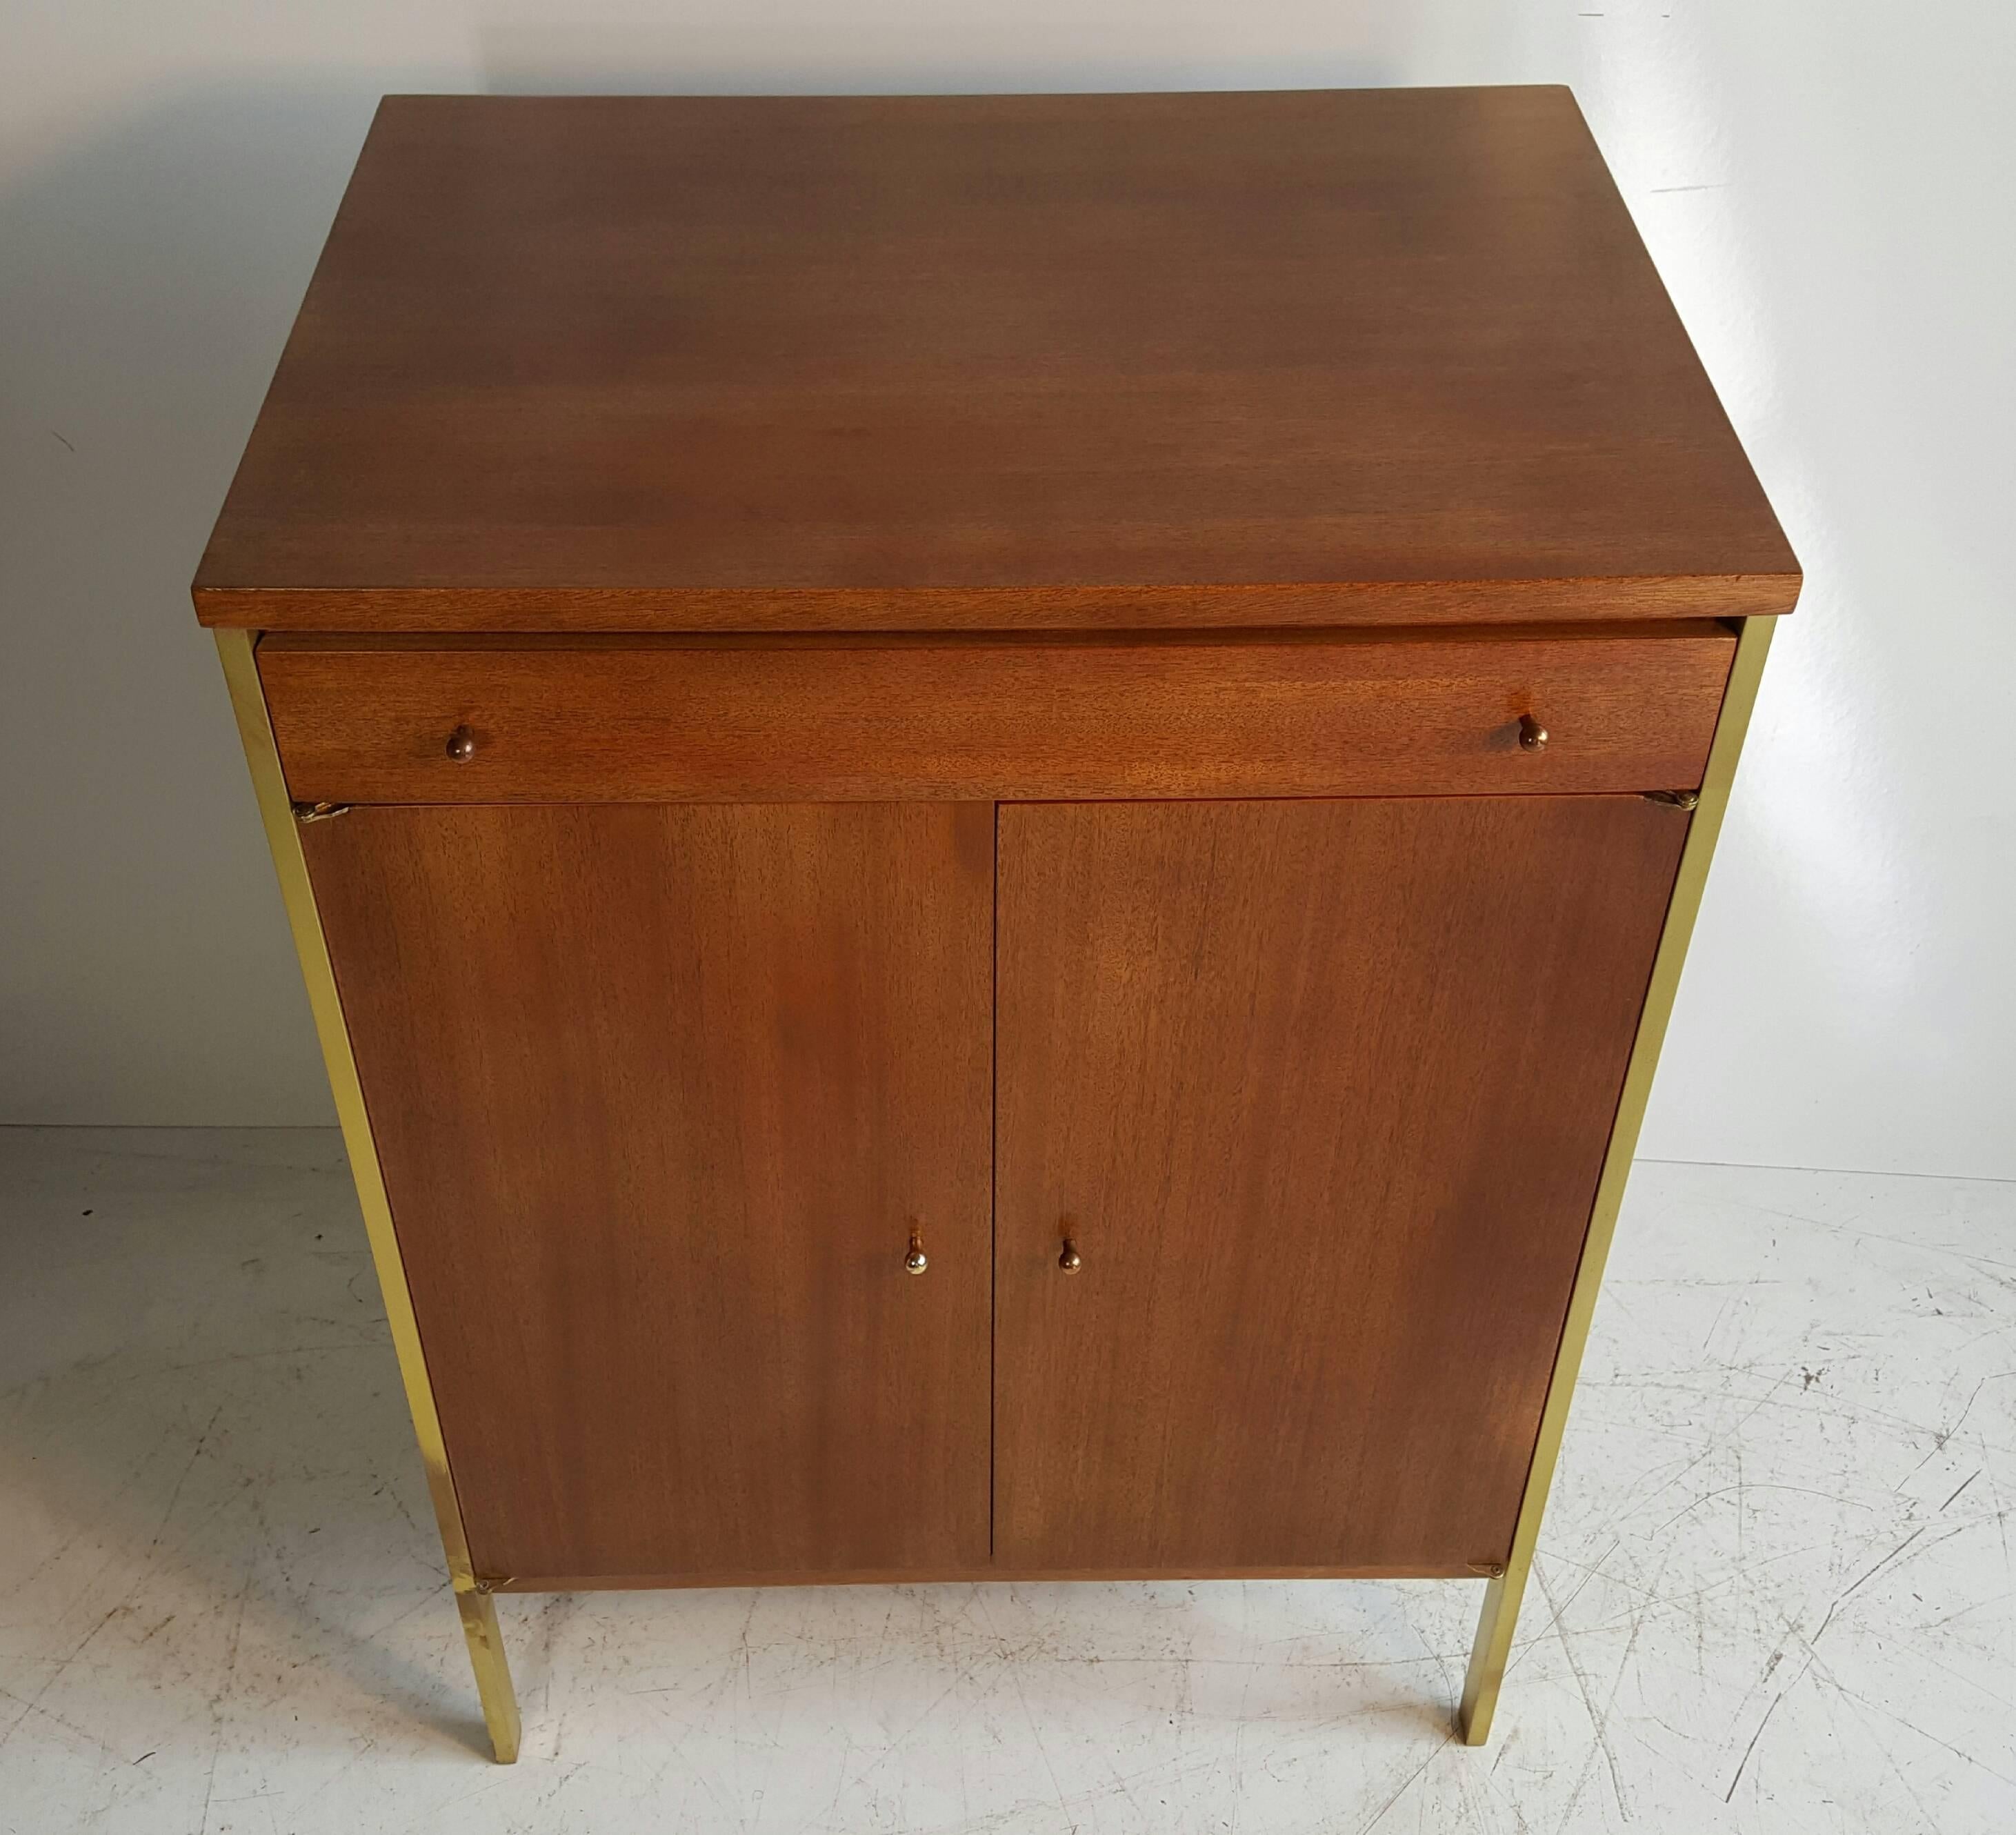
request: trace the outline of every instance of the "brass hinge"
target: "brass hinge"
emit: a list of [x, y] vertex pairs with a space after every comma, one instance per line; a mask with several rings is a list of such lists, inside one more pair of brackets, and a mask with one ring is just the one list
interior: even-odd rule
[[1699, 792], [1696, 790], [1670, 790], [1645, 793], [1645, 800], [1690, 811], [1697, 808], [1699, 802]]
[[1480, 1577], [1494, 1580], [1503, 1578], [1506, 1570], [1501, 1563], [1467, 1563], [1471, 1572]]
[[353, 806], [323, 802], [310, 804], [296, 802], [291, 805], [292, 812], [298, 824], [306, 824], [332, 818], [348, 812]]

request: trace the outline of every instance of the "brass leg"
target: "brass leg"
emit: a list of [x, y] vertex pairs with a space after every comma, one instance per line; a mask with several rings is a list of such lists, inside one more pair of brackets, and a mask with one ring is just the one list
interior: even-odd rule
[[515, 1761], [520, 1743], [519, 1715], [491, 1599], [476, 1588], [466, 1538], [394, 1226], [292, 805], [285, 784], [255, 660], [255, 633], [226, 628], [214, 633], [303, 972], [385, 1306], [387, 1319], [490, 1736], [499, 1762]]
[[1527, 1564], [1522, 1564], [1516, 1574], [1510, 1571], [1489, 1582], [1475, 1636], [1457, 1718], [1458, 1736], [1466, 1745], [1481, 1745], [1488, 1740], [1509, 1655], [1527, 1574]]
[[1604, 1271], [1684, 959], [1730, 791], [1775, 622], [1768, 617], [1745, 618], [1686, 840], [1613, 1125], [1504, 1570], [1489, 1584], [1457, 1717], [1459, 1735], [1467, 1745], [1481, 1745], [1488, 1739]]
[[507, 1663], [493, 1599], [487, 1593], [457, 1590], [455, 1595], [488, 1731], [497, 1763], [512, 1764], [518, 1758], [520, 1740], [520, 1720], [515, 1690]]

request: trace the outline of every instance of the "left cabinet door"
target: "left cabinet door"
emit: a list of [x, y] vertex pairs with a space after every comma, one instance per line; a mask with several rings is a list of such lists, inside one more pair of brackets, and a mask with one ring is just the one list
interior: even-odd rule
[[[984, 1565], [988, 1556], [993, 809], [989, 805], [356, 808], [303, 833], [478, 1575], [548, 1583], [872, 1572]], [[914, 1228], [929, 1267], [905, 1270]]]

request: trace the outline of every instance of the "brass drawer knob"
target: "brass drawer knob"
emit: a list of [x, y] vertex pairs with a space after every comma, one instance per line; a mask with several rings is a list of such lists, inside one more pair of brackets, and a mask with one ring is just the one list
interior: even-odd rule
[[446, 755], [450, 759], [458, 762], [465, 762], [473, 756], [476, 748], [475, 737], [466, 723], [457, 726], [448, 737], [445, 747]]
[[925, 1272], [928, 1266], [927, 1258], [922, 1247], [920, 1231], [913, 1228], [909, 1234], [908, 1253], [904, 1264], [905, 1271], [911, 1275], [920, 1275]]
[[1064, 1238], [1061, 1252], [1058, 1259], [1058, 1266], [1060, 1270], [1067, 1273], [1078, 1271], [1082, 1266], [1082, 1259], [1074, 1239], [1068, 1237]]
[[1537, 751], [1544, 748], [1550, 739], [1549, 730], [1529, 712], [1520, 716], [1519, 743], [1522, 748], [1530, 751]]

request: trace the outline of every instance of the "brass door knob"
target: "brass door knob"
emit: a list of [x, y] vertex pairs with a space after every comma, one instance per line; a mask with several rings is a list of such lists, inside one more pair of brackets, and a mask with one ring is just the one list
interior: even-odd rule
[[1067, 1273], [1078, 1271], [1082, 1266], [1082, 1259], [1074, 1239], [1067, 1237], [1064, 1240], [1057, 1265], [1061, 1271]]
[[475, 737], [466, 723], [457, 726], [448, 739], [445, 748], [447, 757], [457, 762], [465, 762], [473, 756], [476, 748]]
[[1519, 743], [1522, 748], [1530, 751], [1537, 751], [1546, 746], [1550, 737], [1547, 728], [1529, 712], [1520, 716]]
[[908, 1251], [904, 1264], [905, 1271], [913, 1275], [920, 1275], [925, 1272], [928, 1266], [927, 1258], [922, 1247], [920, 1232], [913, 1228], [909, 1235]]

